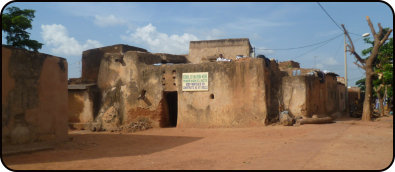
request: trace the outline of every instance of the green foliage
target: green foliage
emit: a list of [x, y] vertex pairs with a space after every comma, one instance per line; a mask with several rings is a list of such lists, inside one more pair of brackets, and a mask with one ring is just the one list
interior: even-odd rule
[[20, 48], [24, 48], [33, 49], [35, 52], [39, 49], [41, 49], [43, 44], [35, 40], [31, 40], [30, 38], [30, 34], [25, 30], [33, 28], [32, 27], [31, 22], [33, 21], [34, 15], [35, 10], [26, 9], [22, 10], [17, 7], [10, 7], [6, 9], [7, 13], [2, 14], [2, 31], [3, 31], [7, 34], [6, 38], [8, 46], [9, 45]]
[[[387, 42], [380, 47], [377, 57], [373, 63], [374, 74], [372, 83], [376, 91], [380, 86], [383, 88], [378, 91], [379, 92], [375, 91], [373, 94], [374, 97], [377, 97], [377, 94], [384, 96], [385, 92], [385, 86], [387, 89], [387, 97], [391, 98], [392, 100], [393, 94], [393, 38], [389, 38]], [[363, 56], [369, 56], [373, 48], [374, 42], [368, 38], [363, 39], [367, 44], [371, 44], [372, 46], [368, 48], [363, 50], [362, 53]], [[359, 87], [364, 91], [365, 89], [365, 78], [362, 79], [357, 81], [356, 84]], [[387, 32], [389, 28], [384, 28], [386, 29], [383, 29], [384, 34], [383, 35]]]
[[366, 78], [363, 78], [357, 81], [356, 82], [355, 84], [360, 88], [361, 88], [361, 92], [365, 92], [365, 87], [366, 89], [365, 82]]

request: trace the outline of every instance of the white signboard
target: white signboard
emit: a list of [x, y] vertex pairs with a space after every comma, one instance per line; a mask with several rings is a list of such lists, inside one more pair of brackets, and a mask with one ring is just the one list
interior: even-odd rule
[[208, 72], [197, 72], [195, 73], [182, 73], [182, 91], [208, 91]]

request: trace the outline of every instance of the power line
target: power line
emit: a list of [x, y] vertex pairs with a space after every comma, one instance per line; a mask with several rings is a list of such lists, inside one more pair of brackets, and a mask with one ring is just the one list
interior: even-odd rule
[[334, 57], [336, 57], [340, 49], [342, 44], [344, 43], [342, 41], [339, 45], [339, 46], [335, 52]]
[[312, 44], [307, 45], [298, 47], [287, 48], [273, 49], [259, 48], [255, 48], [258, 50], [288, 50], [297, 49], [309, 47], [318, 45], [324, 43], [328, 42], [337, 38], [338, 37], [344, 35], [342, 34], [344, 33], [340, 34], [334, 37], [324, 41], [319, 42]]
[[[314, 51], [318, 49], [319, 48], [320, 48], [325, 45], [329, 43], [330, 41], [327, 42], [319, 46], [309, 50], [309, 51], [304, 52], [306, 53], [300, 54], [300, 55], [295, 57], [294, 59], [299, 58], [299, 57]], [[342, 35], [342, 34], [336, 37], [337, 38]]]
[[340, 27], [336, 22], [329, 14], [318, 1], [317, 3], [321, 8], [327, 15], [334, 23], [343, 33], [343, 29], [340, 28]]
[[359, 36], [360, 37], [363, 35], [361, 34], [355, 34], [357, 33], [348, 32], [348, 33]]
[[[321, 8], [328, 16], [335, 24], [343, 33], [344, 31], [344, 30], [340, 28], [340, 27], [337, 23], [329, 14], [323, 7], [319, 2], [317, 2], [318, 4]], [[348, 33], [359, 36], [359, 37], [363, 34], [358, 34], [354, 33], [348, 31]]]

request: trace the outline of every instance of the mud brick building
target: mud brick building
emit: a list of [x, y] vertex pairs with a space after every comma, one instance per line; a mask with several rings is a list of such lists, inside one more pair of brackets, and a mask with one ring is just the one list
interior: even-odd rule
[[[281, 111], [288, 110], [291, 115], [308, 118], [315, 114], [323, 116], [340, 111], [344, 111], [344, 90], [344, 86], [336, 80], [337, 74], [324, 72], [314, 69], [302, 69], [297, 62], [290, 61], [277, 63], [274, 59], [251, 58], [252, 49], [248, 39], [237, 39], [212, 40], [204, 41], [191, 41], [189, 55], [175, 55], [160, 53], [152, 53], [140, 48], [124, 45], [117, 45], [94, 49], [83, 52], [83, 73], [81, 78], [71, 80], [69, 87], [69, 97], [73, 95], [74, 99], [69, 98], [69, 104], [76, 104], [75, 101], [83, 102], [84, 107], [70, 106], [69, 123], [78, 123], [79, 128], [112, 131], [143, 118], [151, 121], [154, 127], [239, 127], [262, 126], [278, 121], [278, 116]], [[227, 62], [218, 62], [214, 60], [220, 55], [233, 61]], [[236, 60], [236, 55], [244, 57]]]

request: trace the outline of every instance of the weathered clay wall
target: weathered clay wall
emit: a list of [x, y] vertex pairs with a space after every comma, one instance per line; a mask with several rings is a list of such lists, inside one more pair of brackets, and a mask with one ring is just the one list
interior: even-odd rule
[[209, 58], [218, 58], [220, 54], [222, 54], [224, 58], [231, 59], [235, 60], [237, 55], [241, 55], [249, 57], [252, 49], [248, 39], [244, 38], [246, 39], [225, 39], [219, 40], [197, 41], [191, 41], [190, 44], [189, 53], [188, 58], [191, 63], [196, 63], [207, 62]]
[[39, 142], [44, 143], [62, 141], [67, 138], [67, 112], [68, 108], [67, 85], [67, 61], [63, 58], [56, 57], [49, 55], [6, 46], [2, 46], [2, 140], [3, 146], [11, 145], [28, 144], [35, 142]]
[[[142, 116], [151, 119], [153, 123], [152, 126], [160, 126], [160, 120], [162, 111], [161, 107], [162, 95], [162, 84], [160, 81], [161, 74], [159, 70], [145, 71], [148, 66], [150, 66], [158, 68], [158, 66], [153, 66], [152, 64], [160, 63], [167, 59], [162, 59], [163, 55], [155, 54], [133, 51], [129, 51], [124, 54], [116, 53], [106, 53], [101, 62], [97, 84], [102, 94], [102, 98], [101, 107], [95, 120], [94, 127], [106, 130], [117, 130], [121, 125], [126, 125]], [[144, 89], [145, 95], [144, 93], [144, 98], [139, 98]]]
[[[158, 66], [152, 65], [164, 61], [163, 55], [130, 51], [123, 55], [123, 59], [124, 65], [117, 60], [121, 58], [119, 54], [108, 54], [102, 60], [100, 67], [98, 82], [98, 86], [101, 90], [103, 95], [101, 108], [96, 121], [101, 128], [107, 130], [114, 130], [122, 125], [126, 125], [141, 118], [148, 118], [154, 127], [161, 127], [169, 125], [168, 102], [164, 98], [165, 92], [177, 91], [178, 95], [178, 127], [198, 127], [243, 126], [264, 125], [267, 119], [267, 102], [269, 98], [266, 92], [270, 86], [269, 73], [263, 59], [255, 59], [232, 62], [219, 62], [199, 64], [165, 64]], [[183, 72], [209, 72], [209, 91], [205, 92], [181, 92], [181, 80]], [[214, 99], [209, 98], [212, 93]]]
[[325, 113], [327, 113], [325, 104], [327, 99], [327, 87], [326, 80], [315, 76], [309, 76], [310, 80], [309, 84], [309, 88], [310, 88], [308, 92], [309, 101], [308, 110], [309, 116], [314, 115], [312, 114], [321, 115], [328, 115]]
[[282, 82], [282, 95], [283, 99], [284, 109], [289, 111], [292, 115], [297, 116], [311, 117], [313, 114], [320, 115], [329, 115], [340, 110], [339, 90], [336, 79], [336, 76], [330, 75], [326, 75], [323, 81], [320, 78], [313, 75], [302, 75], [300, 76], [289, 76], [283, 77]]
[[306, 85], [308, 81], [306, 81], [307, 77], [308, 76], [284, 76], [282, 79], [282, 98], [284, 110], [288, 110], [291, 115], [296, 116], [303, 116], [308, 117], [309, 115], [307, 109], [309, 97], [307, 97], [309, 87], [310, 86]]
[[289, 61], [279, 62], [278, 65], [279, 63], [279, 67], [281, 70], [289, 68], [300, 68], [300, 67], [299, 63], [291, 60]]
[[325, 91], [326, 95], [326, 99], [324, 104], [326, 109], [326, 114], [328, 114], [328, 115], [336, 112], [339, 111], [339, 101], [337, 89], [337, 80], [336, 76], [327, 74], [325, 77], [325, 82], [326, 86]]
[[265, 66], [269, 66], [266, 69], [268, 75], [266, 76], [270, 81], [270, 85], [266, 87], [267, 92], [271, 92], [269, 94], [266, 102], [269, 109], [268, 116], [269, 123], [272, 123], [277, 122], [279, 113], [284, 110], [282, 91], [282, 77], [287, 76], [287, 72], [280, 71], [279, 66], [279, 65], [275, 60], [271, 60], [270, 63]]
[[338, 96], [339, 100], [338, 103], [339, 103], [338, 107], [340, 112], [345, 112], [345, 85], [338, 82], [337, 87]]
[[101, 105], [101, 93], [95, 84], [73, 84], [69, 85], [68, 94], [69, 110], [68, 114], [69, 120], [69, 127], [72, 129], [89, 129], [91, 123], [97, 115]]
[[153, 55], [158, 55], [163, 60], [160, 62], [165, 63], [189, 63], [188, 58], [187, 60], [186, 55], [177, 55], [162, 53], [156, 53]]
[[[251, 59], [251, 60], [228, 62], [217, 62], [194, 65], [192, 64], [176, 66], [177, 70], [178, 98], [178, 127], [228, 127], [251, 126], [260, 126], [266, 123], [268, 110], [267, 103], [268, 95], [266, 87], [270, 85], [270, 81], [265, 74], [265, 63], [263, 59]], [[209, 91], [189, 92], [181, 91], [181, 81], [182, 73], [188, 73], [191, 72], [209, 72]], [[213, 95], [213, 99], [209, 98]]]
[[[327, 114], [339, 110], [339, 95], [336, 76], [329, 76], [324, 78], [309, 74], [315, 69], [289, 68], [289, 64], [284, 70], [274, 60], [270, 61], [263, 59], [245, 58], [228, 62], [217, 62], [194, 64], [175, 64], [189, 62], [184, 56], [172, 55], [160, 53], [156, 54], [134, 51], [129, 51], [125, 53], [117, 52], [104, 52], [99, 67], [97, 84], [101, 94], [101, 101], [97, 116], [92, 124], [93, 128], [101, 130], [114, 130], [142, 118], [148, 118], [154, 127], [164, 127], [169, 125], [169, 111], [168, 106], [173, 102], [167, 102], [165, 97], [172, 92], [177, 92], [178, 106], [178, 127], [229, 127], [262, 125], [277, 121], [279, 112], [283, 110], [289, 110], [293, 115], [309, 117], [313, 114]], [[183, 92], [181, 88], [182, 74], [186, 72], [209, 72], [209, 91], [189, 92]], [[292, 76], [292, 70], [301, 70], [300, 76]], [[213, 45], [221, 48], [223, 41], [214, 41]], [[199, 44], [211, 41], [200, 41], [197, 47], [205, 47]], [[291, 66], [299, 66], [294, 62], [290, 62]]]
[[84, 123], [91, 122], [93, 119], [93, 105], [92, 101], [90, 101], [88, 92], [85, 90], [74, 90], [70, 91], [69, 89], [68, 99], [69, 105], [69, 116], [68, 114], [69, 119], [69, 123]]
[[353, 101], [361, 99], [361, 89], [358, 87], [350, 87], [346, 90], [348, 90], [349, 100], [350, 102]]
[[348, 93], [348, 104], [350, 108], [354, 108], [356, 107], [360, 109], [362, 109], [363, 99], [362, 95], [361, 94], [361, 89], [358, 87], [351, 87], [347, 89]]
[[122, 44], [118, 44], [118, 45], [109, 46], [100, 48], [92, 49], [83, 52], [82, 57], [82, 67], [81, 78], [83, 82], [91, 82], [95, 83], [97, 80], [99, 70], [101, 61], [105, 54], [106, 53], [115, 53], [122, 54], [128, 51], [136, 51], [147, 52], [147, 50], [140, 48], [126, 45]]
[[286, 68], [279, 67], [280, 70], [287, 73], [288, 76], [293, 76], [294, 73], [296, 76], [296, 70], [299, 70], [299, 74], [297, 75], [308, 75], [308, 73], [311, 73], [318, 70], [316, 69], [312, 69], [302, 68], [288, 67], [284, 67]]

